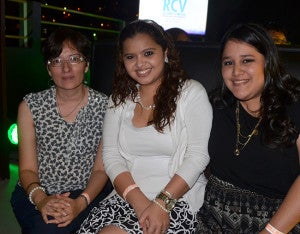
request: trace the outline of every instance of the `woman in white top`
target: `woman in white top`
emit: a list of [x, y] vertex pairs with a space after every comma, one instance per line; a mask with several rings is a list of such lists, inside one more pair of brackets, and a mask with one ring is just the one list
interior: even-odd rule
[[105, 170], [113, 183], [115, 190], [91, 212], [89, 216], [81, 226], [79, 233], [146, 233], [193, 233], [197, 223], [196, 212], [202, 205], [206, 180], [203, 173], [209, 161], [207, 147], [212, 121], [212, 110], [204, 87], [197, 81], [188, 79], [180, 64], [179, 56], [172, 41], [161, 26], [150, 20], [138, 20], [127, 25], [121, 32], [118, 44], [117, 64], [113, 91], [104, 121], [103, 146], [103, 158]]

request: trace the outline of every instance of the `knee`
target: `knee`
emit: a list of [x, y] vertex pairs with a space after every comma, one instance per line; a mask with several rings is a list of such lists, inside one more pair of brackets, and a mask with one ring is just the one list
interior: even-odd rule
[[108, 225], [110, 226], [107, 226], [102, 229], [97, 233], [100, 234], [112, 234], [110, 233], [119, 234], [126, 234], [128, 233], [119, 227], [112, 225]]

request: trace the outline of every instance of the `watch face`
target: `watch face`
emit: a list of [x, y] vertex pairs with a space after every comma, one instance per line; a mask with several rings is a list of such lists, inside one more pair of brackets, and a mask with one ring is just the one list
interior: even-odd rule
[[166, 209], [170, 211], [174, 208], [175, 204], [175, 202], [171, 201], [168, 203], [166, 203]]
[[175, 199], [171, 199], [166, 195], [162, 193], [160, 193], [157, 197], [157, 198], [162, 200], [162, 202], [163, 200], [165, 204], [165, 208], [170, 211], [174, 208], [175, 205], [177, 200]]

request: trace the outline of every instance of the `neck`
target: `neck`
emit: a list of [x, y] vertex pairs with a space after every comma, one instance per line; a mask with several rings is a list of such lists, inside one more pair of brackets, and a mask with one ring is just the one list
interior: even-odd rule
[[252, 101], [252, 103], [240, 101], [239, 102], [246, 111], [247, 112], [252, 116], [254, 117], [258, 117], [260, 116], [261, 106], [260, 102], [253, 103]]
[[84, 97], [85, 93], [85, 88], [84, 86], [80, 86], [78, 87], [70, 90], [62, 89], [57, 88], [56, 91], [56, 95], [60, 102], [76, 101], [80, 100]]
[[81, 108], [85, 95], [85, 89], [83, 86], [83, 89], [79, 91], [77, 90], [76, 92], [78, 93], [75, 93], [73, 91], [71, 96], [70, 93], [60, 93], [64, 95], [60, 95], [58, 91], [58, 93], [56, 93], [56, 98], [58, 111], [61, 117], [66, 118], [73, 118], [72, 116], [78, 115], [77, 114], [78, 110]]
[[[143, 100], [142, 98], [141, 89], [139, 86], [137, 96], [137, 101], [143, 109], [148, 110], [153, 110], [155, 107], [154, 101], [153, 100], [154, 94], [153, 90], [144, 88], [142, 94], [143, 92]], [[153, 103], [149, 105], [148, 103]]]

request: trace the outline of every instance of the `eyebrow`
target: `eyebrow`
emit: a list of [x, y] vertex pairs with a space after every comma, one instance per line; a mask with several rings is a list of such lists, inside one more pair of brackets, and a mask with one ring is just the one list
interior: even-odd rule
[[[150, 50], [157, 50], [157, 48], [151, 47], [149, 48], [143, 49], [141, 53], [143, 53]], [[129, 55], [133, 54], [129, 52], [127, 53], [123, 53], [123, 56]]]
[[[247, 54], [239, 56], [240, 58], [253, 57], [255, 56], [251, 54]], [[222, 56], [222, 61], [226, 59], [230, 59], [233, 57], [228, 56], [224, 56], [223, 58]]]
[[[68, 57], [76, 55], [82, 56], [85, 57], [81, 54], [79, 53], [75, 53], [73, 54], [67, 55], [66, 57]], [[60, 58], [64, 58], [64, 57], [58, 56], [57, 57], [53, 57], [53, 59]]]

